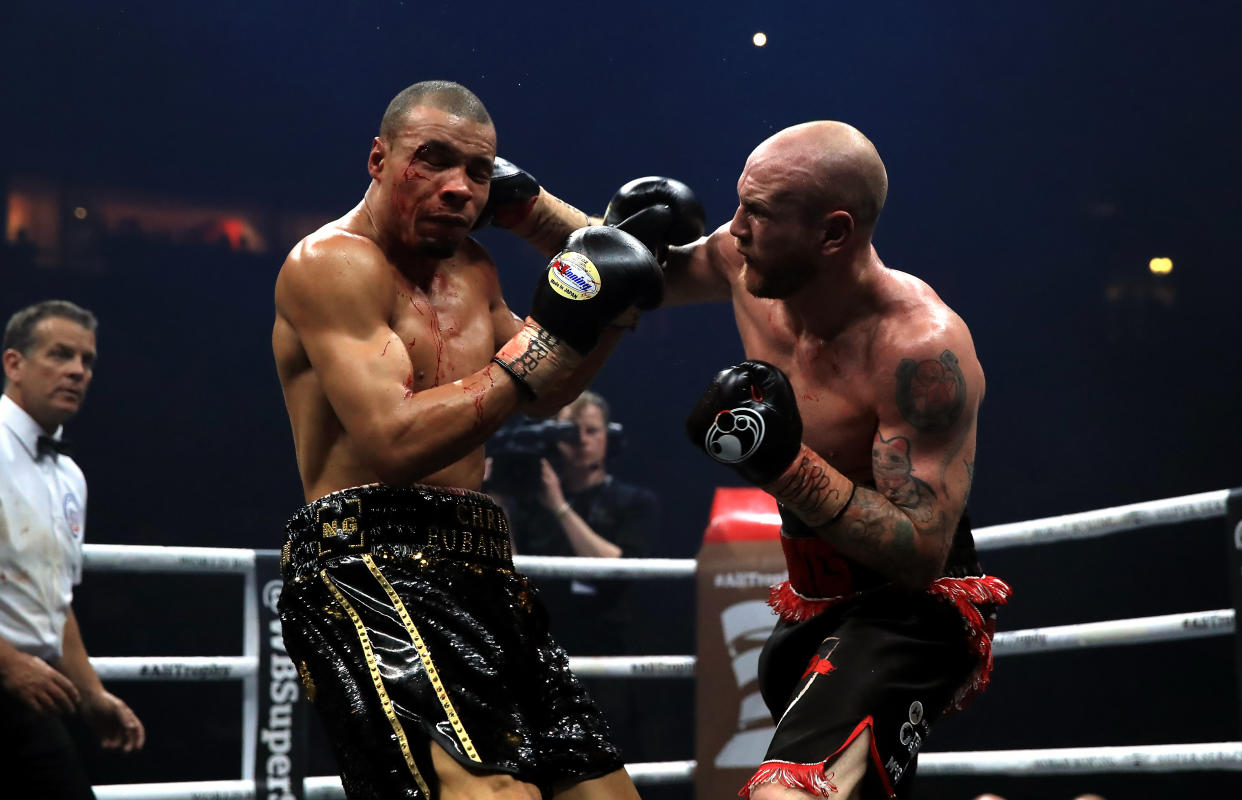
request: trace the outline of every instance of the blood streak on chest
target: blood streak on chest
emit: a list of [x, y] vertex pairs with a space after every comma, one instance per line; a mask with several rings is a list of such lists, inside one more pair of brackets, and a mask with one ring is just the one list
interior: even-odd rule
[[403, 387], [405, 388], [404, 399], [409, 399], [415, 394], [414, 385], [415, 379], [412, 371], [403, 383]]
[[[430, 303], [422, 303], [406, 294], [413, 309], [421, 316], [430, 316], [430, 327], [436, 359], [435, 379], [433, 385], [440, 385], [441, 375], [444, 367], [443, 363], [444, 346], [443, 335], [436, 310]], [[416, 341], [416, 336], [409, 341], [409, 348], [413, 348]]]
[[433, 308], [431, 308], [431, 330], [436, 356], [436, 364], [434, 382], [438, 386], [441, 382], [441, 376], [443, 364], [444, 342], [443, 333], [440, 328], [438, 316]]

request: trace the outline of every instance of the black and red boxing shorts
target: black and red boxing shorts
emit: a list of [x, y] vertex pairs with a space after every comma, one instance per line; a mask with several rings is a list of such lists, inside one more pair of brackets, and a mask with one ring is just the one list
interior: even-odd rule
[[836, 791], [829, 762], [868, 729], [872, 742], [868, 768], [862, 787], [863, 798], [907, 797], [919, 749], [928, 736], [932, 725], [953, 702], [978, 666], [978, 657], [967, 645], [961, 617], [954, 607], [926, 594], [892, 589], [877, 590], [834, 606], [804, 621], [779, 621], [761, 654], [759, 671], [763, 697], [778, 726], [760, 768], [742, 791], [744, 797], [757, 785], [773, 781], [828, 797]]
[[405, 798], [431, 800], [439, 794], [428, 741], [433, 741], [469, 770], [487, 773], [507, 773], [548, 793], [623, 768], [604, 716], [569, 669], [567, 654], [549, 635], [546, 614], [528, 580], [513, 570], [506, 516], [485, 494], [427, 487], [400, 489], [374, 485], [335, 492], [302, 508], [287, 523], [288, 538], [282, 556], [283, 589], [279, 605], [286, 647], [335, 749], [347, 797], [351, 800]]

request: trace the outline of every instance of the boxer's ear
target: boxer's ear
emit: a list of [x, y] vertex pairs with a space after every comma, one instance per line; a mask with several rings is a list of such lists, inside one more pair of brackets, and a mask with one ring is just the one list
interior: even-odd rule
[[844, 248], [851, 238], [855, 228], [853, 217], [845, 210], [836, 210], [824, 216], [821, 230], [822, 234], [821, 251], [824, 255], [830, 255]]
[[387, 154], [387, 147], [383, 139], [378, 136], [374, 138], [368, 161], [368, 172], [372, 178], [379, 179], [382, 174], [384, 160]]

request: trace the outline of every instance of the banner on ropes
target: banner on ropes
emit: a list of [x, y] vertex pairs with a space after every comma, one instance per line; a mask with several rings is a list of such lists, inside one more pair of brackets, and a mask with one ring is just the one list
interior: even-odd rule
[[695, 791], [696, 800], [715, 800], [735, 796], [758, 769], [776, 727], [760, 695], [758, 679], [759, 654], [777, 619], [768, 604], [769, 588], [787, 578], [779, 534], [779, 519], [774, 498], [758, 489], [722, 488], [716, 490], [710, 521], [697, 560], [696, 758]]
[[256, 553], [256, 587], [260, 594], [257, 604], [259, 615], [258, 710], [258, 734], [255, 741], [255, 800], [301, 800], [304, 796], [304, 779], [306, 775], [306, 751], [305, 740], [307, 705], [304, 701], [297, 667], [288, 656], [284, 645], [277, 606], [282, 584], [279, 568], [279, 553]]

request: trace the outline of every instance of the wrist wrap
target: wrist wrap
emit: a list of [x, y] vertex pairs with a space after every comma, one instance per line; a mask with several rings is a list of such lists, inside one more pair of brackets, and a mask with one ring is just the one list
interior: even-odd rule
[[500, 349], [492, 359], [511, 376], [531, 399], [540, 397], [581, 363], [581, 357], [562, 341], [528, 317], [522, 329]]
[[847, 508], [854, 495], [856, 485], [803, 443], [798, 454], [788, 468], [772, 481], [761, 487], [771, 494], [784, 506], [810, 527], [815, 528], [837, 521]]

